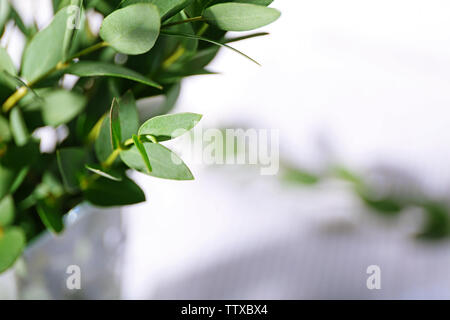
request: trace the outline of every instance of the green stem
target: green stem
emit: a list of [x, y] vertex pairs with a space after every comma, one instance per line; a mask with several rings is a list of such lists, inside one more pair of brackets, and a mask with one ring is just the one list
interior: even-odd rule
[[108, 43], [106, 42], [100, 42], [77, 53], [66, 61], [67, 62], [69, 62], [73, 60], [74, 59], [79, 58], [83, 56], [87, 55], [100, 49], [108, 46]]
[[195, 22], [200, 21], [204, 21], [205, 19], [201, 16], [196, 16], [198, 17], [194, 17], [179, 21], [171, 23], [168, 23], [162, 26], [162, 28], [166, 28], [182, 24], [187, 23]]
[[117, 148], [119, 149], [114, 150], [104, 163], [101, 165], [105, 168], [109, 168], [113, 165], [115, 161], [118, 157], [121, 154], [119, 153], [123, 150], [121, 148]]

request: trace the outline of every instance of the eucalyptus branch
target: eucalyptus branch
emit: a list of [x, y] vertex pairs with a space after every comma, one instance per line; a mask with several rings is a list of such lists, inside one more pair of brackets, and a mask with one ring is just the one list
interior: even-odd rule
[[28, 92], [28, 89], [34, 86], [47, 78], [55, 72], [67, 68], [73, 60], [81, 57], [108, 46], [108, 43], [104, 42], [100, 42], [77, 53], [65, 61], [60, 61], [55, 67], [51, 69], [43, 75], [31, 82], [26, 86], [22, 86], [17, 89], [5, 102], [2, 107], [2, 112], [6, 113], [12, 109]]

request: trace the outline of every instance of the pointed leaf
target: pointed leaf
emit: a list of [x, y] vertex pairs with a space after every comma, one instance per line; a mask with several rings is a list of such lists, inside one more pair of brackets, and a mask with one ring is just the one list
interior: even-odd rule
[[119, 106], [120, 106], [119, 110], [120, 122], [121, 130], [122, 142], [124, 142], [138, 132], [139, 128], [139, 116], [135, 100], [133, 95], [131, 91], [128, 91], [125, 95], [118, 100]]
[[258, 65], [260, 65], [258, 62], [242, 52], [226, 44], [222, 43], [206, 38], [200, 36], [183, 33], [165, 30], [160, 32], [163, 35], [172, 36], [189, 38], [197, 40], [199, 40], [211, 43], [215, 45], [227, 48], [239, 54], [253, 62]]
[[114, 150], [113, 150], [111, 134], [110, 125], [110, 117], [104, 117], [99, 134], [95, 142], [95, 150], [97, 158], [100, 162], [105, 162]]
[[86, 159], [86, 153], [84, 149], [78, 148], [65, 148], [57, 151], [57, 157], [59, 169], [63, 179], [64, 184], [67, 190], [72, 193], [78, 191], [80, 186], [80, 178], [84, 172], [85, 165]]
[[134, 169], [152, 176], [165, 179], [180, 180], [193, 180], [194, 178], [188, 167], [184, 163], [177, 155], [170, 150], [160, 144], [150, 143], [143, 143], [144, 147], [152, 167], [152, 172], [149, 173], [146, 165], [139, 151], [135, 145], [128, 150], [120, 152], [121, 158], [125, 164]]
[[17, 73], [15, 69], [14, 65], [9, 55], [6, 50], [2, 47], [0, 47], [0, 70], [1, 72], [5, 71], [12, 75], [16, 75]]
[[207, 22], [214, 25], [220, 29], [228, 31], [247, 31], [259, 28], [269, 24], [277, 20], [281, 15], [279, 11], [275, 9], [253, 4], [243, 3], [222, 3], [209, 7], [204, 11], [203, 16]]
[[104, 178], [100, 178], [93, 183], [84, 191], [84, 195], [87, 200], [94, 205], [103, 207], [131, 205], [145, 201], [145, 195], [138, 185], [131, 180], [127, 178], [119, 182], [114, 181]]
[[59, 62], [63, 62], [63, 46], [66, 30], [71, 17], [71, 13], [63, 7], [54, 17], [53, 20], [49, 26], [36, 34], [26, 48], [24, 52], [23, 60], [22, 77], [26, 79], [29, 83], [37, 80], [55, 67]]
[[0, 36], [3, 32], [3, 29], [8, 18], [10, 13], [10, 6], [8, 0], [0, 0]]
[[102, 76], [122, 78], [131, 80], [142, 83], [146, 85], [154, 87], [160, 89], [162, 89], [161, 85], [142, 75], [130, 69], [117, 65], [101, 62], [85, 61], [81, 61], [70, 66], [65, 72], [71, 74], [81, 77], [98, 77]]
[[133, 136], [133, 140], [134, 144], [138, 150], [142, 157], [146, 166], [147, 172], [150, 173], [152, 172], [152, 169], [149, 158], [147, 154], [144, 146], [141, 141], [140, 141], [138, 136], [134, 135]]
[[202, 116], [198, 114], [192, 113], [178, 113], [180, 114], [165, 115], [159, 116], [152, 118], [147, 121], [140, 127], [139, 131], [139, 135], [151, 135], [155, 137], [159, 141], [164, 141], [172, 139], [177, 137], [190, 130], [201, 120]]
[[158, 37], [160, 29], [160, 17], [157, 7], [151, 4], [137, 3], [115, 11], [104, 19], [100, 32], [101, 38], [109, 44], [113, 48], [122, 53], [132, 55], [138, 55], [149, 51], [154, 45]]
[[85, 166], [87, 170], [88, 170], [105, 178], [115, 181], [122, 181], [122, 177], [120, 173], [115, 171], [112, 169], [106, 169], [99, 165], [91, 164]]
[[48, 229], [57, 234], [62, 232], [64, 228], [63, 219], [63, 215], [57, 207], [50, 205], [44, 200], [38, 202], [37, 206], [37, 210], [41, 220], [46, 227]]
[[111, 142], [114, 150], [120, 148], [122, 140], [121, 133], [121, 127], [119, 115], [119, 105], [116, 99], [114, 97], [110, 111], [110, 122]]

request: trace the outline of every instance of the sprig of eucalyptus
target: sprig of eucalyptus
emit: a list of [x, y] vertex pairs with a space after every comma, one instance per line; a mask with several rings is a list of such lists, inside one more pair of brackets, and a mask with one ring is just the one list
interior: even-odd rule
[[[190, 76], [214, 73], [206, 68], [216, 55], [220, 47], [229, 48], [256, 62], [229, 45], [233, 42], [265, 35], [266, 33], [247, 34], [238, 38], [226, 38], [226, 31], [249, 31], [266, 25], [278, 19], [280, 12], [268, 7], [273, 1], [266, 0], [53, 0], [54, 16], [49, 26], [41, 30], [34, 26], [28, 27], [8, 0], [0, 0], [0, 34], [2, 38], [6, 24], [14, 24], [27, 39], [19, 70], [15, 67], [5, 48], [0, 49], [0, 273], [10, 268], [28, 243], [45, 229], [58, 234], [64, 230], [63, 216], [73, 207], [86, 200], [95, 206], [123, 206], [145, 201], [145, 194], [125, 173], [130, 168], [154, 177], [178, 180], [193, 180], [193, 175], [183, 161], [161, 143], [192, 129], [202, 116], [191, 113], [168, 114], [176, 103], [183, 78]], [[68, 132], [53, 152], [41, 153], [39, 140], [34, 133], [41, 127], [50, 127]], [[158, 110], [151, 110], [151, 119], [141, 119], [135, 100], [162, 95], [166, 99]], [[98, 36], [92, 33], [86, 15], [87, 9], [102, 13], [104, 19]], [[65, 85], [66, 75], [73, 75], [78, 78], [72, 88]]]

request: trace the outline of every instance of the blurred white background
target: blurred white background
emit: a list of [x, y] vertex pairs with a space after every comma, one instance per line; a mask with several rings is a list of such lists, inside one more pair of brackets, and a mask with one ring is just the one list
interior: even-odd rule
[[[402, 168], [418, 179], [429, 192], [444, 195], [449, 191], [450, 133], [448, 116], [450, 73], [450, 2], [443, 0], [385, 0], [373, 1], [351, 0], [276, 0], [272, 6], [283, 11], [280, 20], [266, 28], [272, 35], [233, 45], [263, 64], [259, 68], [232, 52], [224, 50], [209, 69], [223, 74], [191, 78], [185, 81], [176, 112], [189, 111], [203, 114], [203, 127], [219, 127], [234, 125], [280, 130], [280, 144], [282, 155], [311, 169], [319, 168], [324, 160], [324, 144], [330, 146], [336, 161], [364, 171], [379, 163]], [[148, 203], [124, 209], [128, 238], [123, 285], [123, 298], [393, 298], [441, 298], [450, 296], [450, 253], [447, 244], [432, 245], [414, 242], [410, 236], [416, 220], [404, 217], [388, 223], [372, 217], [350, 193], [332, 185], [313, 189], [293, 189], [281, 185], [275, 177], [262, 177], [255, 171], [232, 167], [204, 167], [191, 164], [196, 181], [183, 183], [158, 180], [135, 174], [148, 196]], [[382, 272], [382, 290], [369, 291], [366, 287], [366, 267], [372, 264], [380, 265]], [[20, 4], [31, 3], [41, 12], [44, 0], [35, 1], [18, 0]]]

